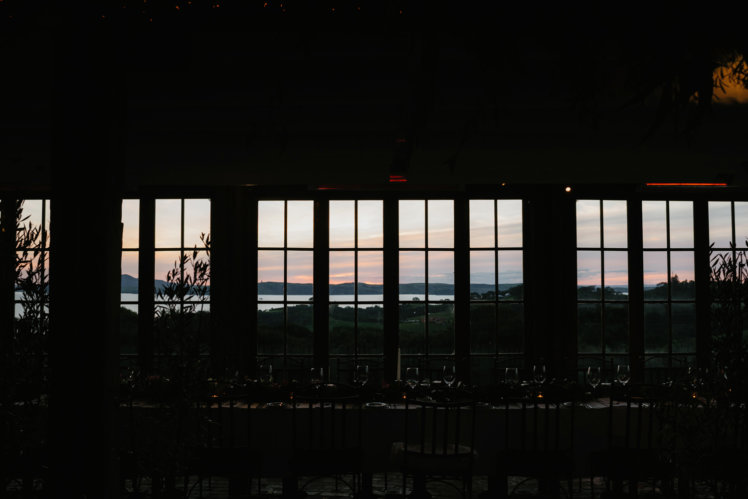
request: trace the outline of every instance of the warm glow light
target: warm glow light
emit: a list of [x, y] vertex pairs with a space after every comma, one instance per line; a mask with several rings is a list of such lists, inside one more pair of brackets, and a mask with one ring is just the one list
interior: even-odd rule
[[389, 182], [392, 183], [402, 183], [407, 182], [407, 178], [405, 176], [401, 175], [390, 175], [389, 178]]
[[726, 183], [708, 182], [649, 182], [644, 185], [649, 187], [658, 186], [675, 187], [673, 186], [688, 187], [725, 187], [729, 184]]
[[570, 190], [572, 190], [570, 186], [566, 186], [564, 190], [568, 193], [572, 191]]

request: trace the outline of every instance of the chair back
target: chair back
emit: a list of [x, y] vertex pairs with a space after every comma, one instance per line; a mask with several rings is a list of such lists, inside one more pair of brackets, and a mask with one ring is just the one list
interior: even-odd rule
[[342, 387], [323, 387], [303, 391], [292, 394], [292, 440], [294, 450], [312, 450], [339, 451], [355, 449], [360, 449], [362, 445], [362, 407], [359, 395], [345, 391]]
[[461, 400], [447, 401], [426, 400], [406, 398], [403, 423], [405, 450], [403, 454], [407, 466], [407, 458], [421, 458], [448, 459], [458, 457], [466, 458], [472, 466], [475, 442], [475, 399], [467, 398]]

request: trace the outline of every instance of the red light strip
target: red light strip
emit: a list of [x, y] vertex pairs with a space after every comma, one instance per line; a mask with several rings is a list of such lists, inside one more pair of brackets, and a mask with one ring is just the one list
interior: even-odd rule
[[407, 182], [407, 178], [405, 176], [399, 175], [390, 175], [389, 178], [389, 182], [392, 183], [402, 183]]
[[644, 185], [649, 186], [664, 186], [669, 187], [674, 186], [697, 187], [727, 187], [728, 183], [718, 183], [696, 182], [690, 182], [692, 183], [684, 182], [679, 183], [657, 182], [649, 182]]

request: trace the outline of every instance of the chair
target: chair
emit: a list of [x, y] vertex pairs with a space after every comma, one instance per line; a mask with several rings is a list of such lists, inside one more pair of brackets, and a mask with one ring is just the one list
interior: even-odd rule
[[[567, 482], [567, 496], [573, 496], [575, 426], [576, 398], [575, 385], [549, 385], [533, 392], [519, 393], [515, 390], [504, 393], [500, 405], [504, 411], [503, 445], [497, 456], [499, 496], [513, 496], [520, 485], [529, 479], [538, 479], [538, 496], [559, 497], [563, 480]], [[525, 477], [523, 481], [516, 485], [512, 490], [508, 490], [510, 476]]]
[[[352, 475], [351, 482], [342, 480], [354, 494], [359, 491], [361, 480], [363, 455], [362, 442], [362, 406], [358, 395], [341, 385], [329, 385], [316, 388], [308, 388], [292, 395], [292, 455], [289, 461], [289, 474], [284, 481], [284, 496], [294, 497], [314, 480], [323, 477], [335, 477], [336, 485], [343, 475]], [[303, 476], [312, 477], [299, 488], [299, 479]]]
[[406, 492], [408, 476], [413, 476], [412, 498], [431, 497], [426, 489], [426, 480], [454, 478], [461, 480], [461, 488], [458, 488], [463, 497], [472, 497], [472, 475], [477, 456], [474, 448], [475, 436], [475, 400], [471, 397], [460, 400], [446, 400], [438, 401], [406, 398], [405, 408], [403, 412], [403, 441], [392, 443], [391, 456], [393, 463], [399, 467], [403, 474], [402, 494]]
[[607, 497], [615, 497], [624, 496], [623, 484], [627, 483], [627, 495], [637, 495], [640, 481], [652, 481], [652, 493], [656, 488], [656, 482], [660, 481], [661, 489], [669, 494], [672, 490], [674, 471], [668, 455], [669, 443], [664, 441], [664, 428], [668, 425], [675, 407], [667, 402], [661, 387], [653, 385], [643, 385], [624, 387], [612, 385], [610, 394], [608, 412], [607, 449], [593, 453], [590, 457], [591, 490], [594, 497], [594, 476], [602, 476], [605, 480]]
[[[252, 448], [251, 443], [252, 410], [250, 400], [245, 396], [230, 396], [211, 396], [196, 404], [194, 424], [196, 424], [195, 439], [188, 451], [188, 458], [185, 473], [185, 496], [189, 497], [196, 487], [199, 487], [201, 498], [203, 494], [203, 484], [206, 479], [211, 486], [213, 477], [227, 478], [229, 483], [229, 497], [247, 492], [251, 487], [251, 477], [257, 477], [258, 495], [261, 491], [261, 473], [262, 461], [260, 452]], [[187, 480], [196, 475], [197, 479], [190, 487]]]

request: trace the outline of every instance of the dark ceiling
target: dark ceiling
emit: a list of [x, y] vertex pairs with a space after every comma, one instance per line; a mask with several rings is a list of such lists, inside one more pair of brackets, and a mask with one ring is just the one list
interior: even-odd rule
[[[727, 20], [690, 11], [606, 12], [570, 12], [567, 7], [482, 10], [473, 4], [452, 11], [439, 2], [289, 2], [166, 2], [157, 8], [132, 2], [82, 5], [72, 12], [54, 6], [32, 10], [7, 0], [0, 4], [5, 29], [0, 40], [0, 57], [5, 68], [0, 87], [0, 165], [4, 186], [43, 186], [52, 183], [55, 155], [52, 139], [76, 105], [67, 101], [60, 80], [78, 82], [106, 100], [106, 118], [92, 127], [112, 125], [114, 161], [106, 159], [123, 186], [165, 185], [308, 184], [386, 185], [389, 174], [405, 175], [411, 183], [453, 185], [496, 183], [639, 183], [649, 181], [727, 181], [741, 185], [748, 183], [748, 104], [722, 98], [717, 85], [743, 85], [740, 70], [715, 76], [715, 68], [743, 60], [748, 48], [745, 33]], [[86, 99], [84, 91], [72, 93], [71, 99]]]

